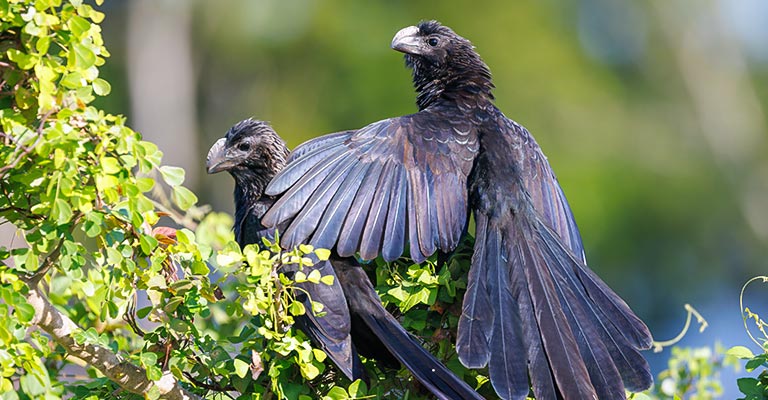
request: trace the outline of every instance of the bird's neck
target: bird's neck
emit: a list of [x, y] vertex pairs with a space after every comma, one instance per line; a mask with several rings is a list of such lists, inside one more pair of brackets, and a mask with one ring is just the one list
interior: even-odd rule
[[478, 59], [476, 63], [455, 66], [449, 69], [432, 69], [428, 66], [415, 65], [413, 79], [417, 94], [417, 105], [421, 111], [441, 100], [446, 100], [450, 102], [458, 102], [467, 103], [467, 101], [477, 103], [494, 101], [492, 91], [494, 86], [491, 80], [490, 72], [484, 63]]
[[268, 209], [263, 205], [272, 201], [271, 197], [264, 195], [264, 191], [272, 176], [270, 175], [266, 176], [250, 171], [241, 171], [237, 174], [233, 174], [235, 181], [234, 197], [235, 201], [235, 205], [236, 237], [240, 236], [238, 230], [237, 221], [241, 222], [246, 220], [257, 219], [259, 222]]

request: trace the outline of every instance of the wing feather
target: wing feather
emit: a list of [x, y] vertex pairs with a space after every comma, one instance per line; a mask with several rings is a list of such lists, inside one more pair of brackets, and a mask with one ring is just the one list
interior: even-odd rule
[[389, 207], [383, 243], [382, 254], [385, 261], [390, 262], [395, 260], [400, 257], [404, 249], [405, 235], [405, 229], [407, 224], [406, 217], [407, 213], [406, 210], [407, 188], [404, 168], [400, 167], [395, 169], [389, 203]]
[[368, 226], [363, 231], [363, 235], [361, 240], [360, 253], [362, 259], [372, 259], [376, 257], [378, 250], [382, 245], [382, 239], [384, 235], [386, 218], [389, 204], [389, 200], [385, 194], [390, 193], [393, 182], [393, 163], [386, 163], [383, 170], [372, 201], [368, 217]]
[[363, 229], [366, 227], [367, 220], [366, 219], [379, 177], [382, 170], [381, 165], [377, 164], [371, 166], [360, 184], [360, 188], [349, 210], [338, 240], [337, 251], [340, 256], [344, 257], [353, 256], [359, 247]]
[[[344, 179], [350, 174], [350, 171], [362, 169], [360, 164], [356, 164], [347, 159], [346, 162], [339, 163], [318, 185], [297, 216], [297, 220], [317, 220], [323, 215], [332, 197], [339, 189], [342, 184], [348, 182]], [[292, 243], [301, 243], [314, 231], [315, 226], [308, 224], [294, 224], [287, 229], [283, 235], [283, 240]]]
[[338, 145], [350, 137], [349, 132], [344, 132], [337, 134], [333, 134], [314, 139], [307, 142], [289, 154], [288, 160], [289, 164], [280, 172], [281, 180], [272, 180], [268, 185], [265, 191], [265, 195], [275, 195], [283, 192], [293, 185], [306, 174], [309, 169], [317, 165], [318, 160], [326, 159], [333, 153], [338, 152]]
[[[416, 114], [377, 122], [353, 132], [342, 132], [312, 140], [299, 147], [291, 154], [288, 166], [273, 179], [267, 190], [270, 195], [282, 195], [262, 220], [267, 227], [287, 226], [282, 246], [289, 248], [309, 240], [310, 244], [323, 247], [336, 247], [340, 255], [347, 256], [361, 251], [367, 260], [382, 254], [388, 261], [398, 258], [407, 244], [415, 261], [422, 261], [439, 249], [448, 253], [456, 247], [467, 222], [467, 178], [477, 151], [477, 132], [425, 110]], [[371, 164], [358, 176], [352, 164]], [[384, 180], [381, 174], [392, 175]]]
[[319, 248], [331, 248], [337, 240], [344, 222], [344, 218], [354, 199], [358, 189], [360, 180], [365, 174], [371, 164], [358, 163], [346, 178], [343, 183], [334, 194], [325, 211], [326, 217], [320, 219], [318, 226], [313, 234], [312, 243]]

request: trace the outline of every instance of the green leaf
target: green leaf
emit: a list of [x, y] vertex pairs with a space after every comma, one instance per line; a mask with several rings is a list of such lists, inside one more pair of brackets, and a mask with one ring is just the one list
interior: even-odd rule
[[111, 175], [115, 174], [121, 171], [122, 169], [117, 159], [113, 157], [100, 157], [100, 164], [104, 172]]
[[34, 36], [41, 37], [45, 35], [46, 30], [40, 27], [36, 22], [32, 21], [30, 21], [30, 22], [26, 24], [24, 28], [24, 32], [32, 36]]
[[235, 374], [241, 378], [245, 378], [250, 369], [250, 365], [246, 362], [237, 358], [236, 358], [232, 361], [234, 361]]
[[327, 354], [322, 350], [320, 349], [313, 348], [312, 351], [313, 356], [317, 361], [322, 362], [327, 358]]
[[90, 22], [83, 18], [79, 16], [75, 15], [70, 18], [68, 22], [69, 27], [71, 31], [77, 38], [81, 38], [84, 33], [88, 32], [91, 26]]
[[333, 386], [323, 398], [323, 400], [346, 400], [350, 398], [350, 397], [346, 390], [338, 386]]
[[768, 366], [766, 360], [766, 356], [764, 355], [760, 355], [762, 356], [757, 356], [754, 358], [748, 361], [745, 365], [745, 369], [750, 372], [761, 366]]
[[139, 318], [144, 318], [151, 312], [153, 308], [152, 306], [147, 306], [149, 307], [144, 307], [136, 311], [136, 316]]
[[143, 177], [136, 179], [136, 184], [139, 189], [142, 193], [152, 190], [155, 184], [155, 180], [151, 178]]
[[191, 264], [191, 270], [192, 274], [197, 275], [207, 276], [210, 272], [210, 270], [208, 266], [205, 262], [200, 261], [196, 261]]
[[324, 261], [328, 260], [331, 254], [331, 251], [327, 249], [317, 249], [316, 248], [315, 253], [320, 261]]
[[55, 220], [59, 225], [69, 222], [72, 216], [72, 210], [70, 206], [67, 202], [62, 199], [56, 199], [53, 207], [51, 211], [51, 218]]
[[22, 13], [20, 15], [23, 21], [27, 22], [31, 21], [34, 17], [37, 11], [35, 7], [29, 7], [26, 12]]
[[111, 91], [111, 85], [105, 80], [100, 78], [96, 78], [93, 82], [94, 93], [100, 96], [107, 96]]
[[754, 378], [748, 377], [737, 379], [737, 383], [739, 390], [743, 393], [747, 395], [758, 396], [754, 398], [762, 398], [762, 389], [760, 386], [760, 381]]
[[[50, 46], [50, 37], [46, 36], [43, 36], [38, 39], [35, 45], [35, 47], [38, 52], [42, 54], [46, 54], [47, 53]], [[42, 79], [45, 79], [39, 74], [38, 72], [38, 76]]]
[[366, 383], [359, 379], [353, 382], [349, 385], [348, 392], [351, 397], [358, 398], [362, 397], [367, 395], [367, 388]]
[[314, 314], [318, 314], [322, 312], [324, 310], [325, 306], [321, 303], [317, 301], [312, 301], [311, 303], [312, 307], [312, 311]]
[[321, 278], [321, 274], [319, 270], [315, 269], [313, 269], [309, 274], [307, 277], [307, 280], [312, 283], [316, 283], [315, 284], [319, 283]]
[[400, 286], [389, 289], [387, 292], [387, 294], [402, 302], [403, 301], [404, 301], [407, 296], [407, 294]]
[[29, 323], [35, 315], [35, 311], [32, 305], [25, 302], [21, 303], [18, 303], [14, 305], [16, 313], [18, 317], [20, 322], [25, 323]]
[[148, 288], [157, 290], [160, 289], [165, 289], [167, 288], [166, 279], [159, 275], [155, 275], [150, 278], [147, 283]]
[[158, 357], [156, 353], [150, 352], [145, 352], [140, 354], [140, 361], [142, 365], [146, 367], [150, 366], [154, 366], [157, 362]]
[[172, 196], [174, 201], [181, 210], [187, 210], [195, 204], [196, 204], [198, 200], [196, 195], [188, 189], [182, 186], [177, 186], [173, 188]]
[[167, 313], [173, 313], [183, 301], [183, 298], [179, 297], [175, 297], [171, 299], [170, 299], [167, 304], [163, 307], [163, 310]]
[[12, 48], [6, 51], [8, 59], [17, 64], [20, 69], [24, 70], [28, 70], [34, 67], [37, 62], [37, 57], [33, 56], [35, 55], [28, 54]]
[[726, 351], [726, 355], [736, 357], [742, 359], [750, 359], [755, 357], [751, 350], [746, 347], [742, 346], [734, 346]]
[[112, 301], [108, 301], [106, 302], [110, 318], [114, 319], [117, 318], [117, 317], [119, 313], [119, 309], [117, 305]]
[[329, 286], [332, 286], [334, 283], [335, 277], [332, 275], [324, 275], [320, 280], [320, 282]]
[[103, 221], [103, 214], [96, 212], [91, 212], [87, 214], [85, 224], [84, 222], [83, 228], [87, 236], [93, 238], [97, 236], [102, 232], [101, 225]]
[[80, 72], [72, 72], [63, 76], [59, 84], [70, 89], [74, 89], [79, 88], [86, 85], [87, 83]]
[[320, 371], [318, 367], [313, 364], [312, 364], [306, 363], [308, 364], [301, 364], [300, 367], [302, 374], [306, 379], [311, 380], [317, 377], [320, 373]]
[[39, 379], [37, 374], [30, 373], [20, 376], [20, 385], [23, 392], [33, 398], [37, 398], [46, 392], [46, 388], [44, 384]]
[[305, 306], [300, 302], [296, 301], [293, 301], [289, 307], [289, 312], [290, 310], [291, 314], [295, 316], [304, 315], [306, 312]]
[[175, 187], [182, 184], [184, 180], [185, 176], [185, 170], [179, 167], [165, 166], [159, 167], [159, 169], [164, 180], [170, 187]]
[[162, 377], [162, 371], [159, 367], [155, 366], [151, 366], [147, 368], [147, 378], [153, 381], [157, 381], [161, 379]]
[[145, 235], [140, 235], [139, 239], [142, 252], [146, 255], [150, 255], [155, 248], [157, 247], [158, 243], [157, 239], [151, 236]]
[[80, 69], [87, 69], [95, 65], [96, 60], [96, 56], [91, 48], [85, 45], [78, 43], [72, 43], [71, 52], [70, 50], [68, 65], [70, 68], [74, 67]]

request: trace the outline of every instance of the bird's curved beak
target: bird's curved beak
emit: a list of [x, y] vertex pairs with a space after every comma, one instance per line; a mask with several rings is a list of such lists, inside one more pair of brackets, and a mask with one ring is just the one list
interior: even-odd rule
[[225, 144], [226, 140], [224, 137], [216, 141], [209, 151], [206, 160], [207, 173], [212, 174], [229, 169], [232, 165], [232, 161], [228, 159]]
[[398, 31], [391, 42], [391, 48], [397, 51], [409, 54], [420, 54], [423, 48], [423, 44], [419, 36], [419, 28], [415, 26], [409, 26]]

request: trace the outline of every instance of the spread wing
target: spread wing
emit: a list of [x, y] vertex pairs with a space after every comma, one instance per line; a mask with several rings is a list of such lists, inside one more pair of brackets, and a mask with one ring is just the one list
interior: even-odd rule
[[308, 141], [293, 152], [286, 167], [273, 179], [267, 189], [269, 195], [283, 194], [261, 221], [269, 227], [288, 223], [287, 229], [281, 233], [282, 245], [287, 248], [308, 242], [318, 247], [335, 248], [341, 257], [351, 256], [358, 252], [363, 259], [372, 259], [381, 254], [387, 262], [398, 258], [409, 243], [411, 257], [419, 263], [438, 250], [448, 252], [456, 247], [467, 223], [467, 179], [479, 146], [476, 131], [469, 123], [449, 120], [425, 110], [416, 114], [379, 121], [358, 130], [330, 134]]
[[548, 163], [545, 156], [531, 134], [522, 126], [510, 119], [503, 118], [507, 133], [519, 136], [519, 143], [528, 148], [522, 151], [529, 156], [516, 161], [523, 164], [519, 172], [524, 186], [530, 197], [533, 206], [547, 226], [559, 235], [564, 245], [573, 252], [576, 257], [581, 259], [586, 263], [583, 245], [580, 234], [570, 207], [555, 175]]

